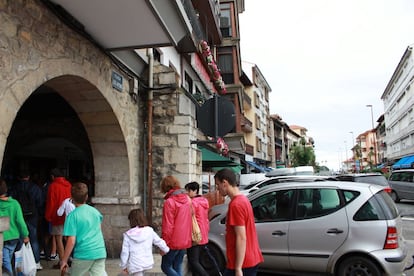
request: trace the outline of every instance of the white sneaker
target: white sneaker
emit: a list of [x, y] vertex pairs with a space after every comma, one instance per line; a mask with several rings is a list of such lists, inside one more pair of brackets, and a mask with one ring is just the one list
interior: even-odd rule
[[43, 268], [41, 264], [40, 263], [39, 261], [37, 264], [36, 262], [36, 269], [38, 270], [42, 270]]

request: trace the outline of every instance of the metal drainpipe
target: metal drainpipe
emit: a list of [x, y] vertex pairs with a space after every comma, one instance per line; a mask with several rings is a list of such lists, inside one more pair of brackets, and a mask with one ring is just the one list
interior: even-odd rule
[[149, 65], [148, 78], [148, 82], [150, 90], [148, 91], [148, 103], [147, 101], [148, 109], [148, 124], [147, 133], [148, 131], [147, 140], [147, 151], [148, 159], [147, 157], [148, 163], [147, 169], [148, 181], [148, 205], [147, 216], [149, 224], [152, 225], [152, 220], [153, 198], [153, 188], [152, 165], [152, 136], [153, 114], [153, 90], [151, 90], [153, 86], [153, 67], [154, 65], [153, 48], [147, 49], [147, 54]]

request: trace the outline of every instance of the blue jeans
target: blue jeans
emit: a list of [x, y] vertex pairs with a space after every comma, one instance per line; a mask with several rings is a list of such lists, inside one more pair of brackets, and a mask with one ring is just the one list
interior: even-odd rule
[[31, 221], [27, 221], [26, 223], [29, 233], [30, 242], [36, 263], [39, 263], [40, 261], [40, 252], [39, 243], [37, 235], [37, 225], [33, 224]]
[[183, 259], [185, 252], [185, 250], [170, 250], [166, 255], [162, 256], [161, 268], [164, 273], [168, 276], [182, 276], [182, 265]]
[[3, 251], [2, 265], [5, 270], [11, 275], [13, 275], [13, 270], [11, 261], [15, 250], [17, 245], [19, 241], [18, 239], [16, 239], [12, 240], [4, 241], [3, 248], [2, 253]]

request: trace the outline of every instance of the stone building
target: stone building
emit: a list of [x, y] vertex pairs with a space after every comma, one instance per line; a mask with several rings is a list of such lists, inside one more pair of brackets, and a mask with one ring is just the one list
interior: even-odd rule
[[0, 152], [1, 172], [11, 183], [20, 169], [30, 169], [42, 182], [46, 181], [51, 168], [60, 167], [71, 181], [85, 181], [89, 186], [91, 203], [104, 214], [103, 229], [109, 257], [118, 257], [122, 240], [122, 232], [128, 228], [127, 215], [131, 208], [143, 207], [155, 227], [159, 227], [163, 196], [159, 190], [159, 182], [164, 175], [173, 174], [183, 183], [194, 180], [201, 182], [201, 153], [194, 141], [205, 139], [196, 124], [197, 99], [206, 99], [219, 92], [220, 87], [211, 82], [211, 74], [199, 48], [201, 40], [213, 45], [220, 44], [221, 36], [218, 24], [219, 5], [217, 1], [116, 1], [82, 1], [38, 0], [16, 1], [1, 0], [0, 5], [0, 111]]

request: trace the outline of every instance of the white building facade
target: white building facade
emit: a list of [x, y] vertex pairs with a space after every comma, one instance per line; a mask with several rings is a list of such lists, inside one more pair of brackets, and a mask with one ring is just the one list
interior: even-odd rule
[[389, 163], [393, 163], [397, 160], [405, 156], [414, 154], [414, 114], [413, 110], [414, 102], [414, 88], [412, 84], [414, 76], [414, 62], [412, 52], [412, 46], [409, 46], [404, 53], [387, 86], [381, 97], [384, 103], [384, 118], [386, 129], [383, 146], [385, 149], [385, 155]]

